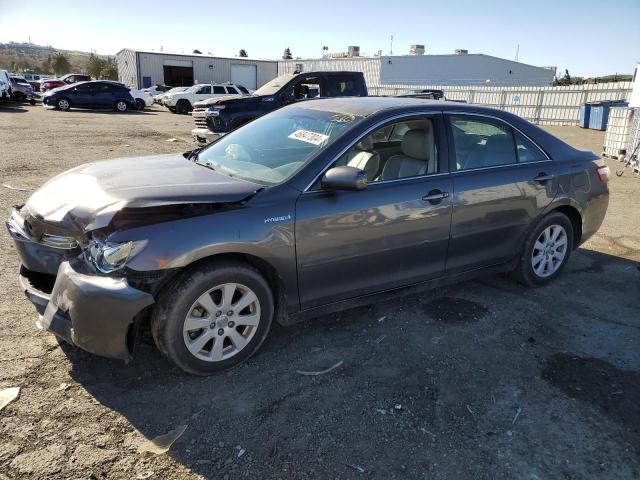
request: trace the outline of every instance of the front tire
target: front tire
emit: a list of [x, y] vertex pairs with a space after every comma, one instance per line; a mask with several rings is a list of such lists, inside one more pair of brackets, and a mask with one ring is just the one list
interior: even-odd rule
[[552, 281], [561, 273], [568, 261], [572, 250], [574, 234], [571, 221], [563, 214], [559, 212], [552, 212], [544, 217], [528, 235], [525, 242], [518, 265], [512, 274], [516, 280], [525, 285], [535, 287], [544, 285]]
[[146, 106], [145, 100], [138, 98], [136, 100], [136, 106], [138, 110], [144, 110], [144, 109]]
[[63, 111], [67, 111], [69, 110], [71, 105], [69, 100], [65, 98], [61, 98], [56, 101], [56, 108], [59, 110]]
[[152, 313], [151, 330], [158, 349], [175, 365], [187, 373], [198, 375], [207, 375], [230, 368], [246, 360], [256, 352], [268, 334], [273, 319], [274, 305], [273, 295], [268, 284], [259, 272], [249, 265], [238, 262], [211, 261], [182, 273], [164, 289]]
[[176, 113], [181, 114], [186, 114], [192, 110], [192, 108], [191, 103], [187, 100], [180, 100], [176, 105]]

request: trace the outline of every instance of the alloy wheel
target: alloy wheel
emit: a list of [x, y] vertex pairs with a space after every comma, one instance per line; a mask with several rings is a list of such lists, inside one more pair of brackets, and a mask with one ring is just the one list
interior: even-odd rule
[[121, 112], [123, 112], [127, 110], [127, 104], [123, 101], [118, 101], [116, 104], [116, 109]]
[[62, 99], [58, 101], [58, 108], [62, 110], [66, 110], [69, 109], [69, 103], [66, 99]]
[[568, 237], [565, 228], [560, 225], [555, 224], [547, 227], [541, 232], [534, 245], [531, 257], [531, 264], [536, 275], [543, 278], [553, 275], [561, 266], [567, 254], [568, 242]]
[[215, 287], [202, 294], [194, 303], [189, 310], [183, 324], [183, 338], [188, 351], [197, 358], [209, 362], [218, 362], [232, 357], [241, 351], [251, 340], [257, 331], [260, 320], [260, 303], [256, 294], [249, 288], [243, 285], [235, 283], [226, 283]]

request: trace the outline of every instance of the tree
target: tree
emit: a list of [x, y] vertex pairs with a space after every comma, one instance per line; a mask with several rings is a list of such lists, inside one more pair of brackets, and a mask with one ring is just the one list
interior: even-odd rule
[[568, 69], [565, 69], [565, 73], [563, 77], [559, 79], [558, 84], [559, 85], [571, 85], [572, 83], [572, 79], [568, 71]]
[[53, 71], [52, 70], [51, 64], [52, 60], [51, 56], [48, 56], [48, 58], [42, 62], [41, 66], [40, 67], [40, 72], [44, 74], [49, 74]]
[[94, 78], [96, 79], [100, 78], [101, 74], [107, 63], [105, 60], [91, 53], [85, 67], [86, 72]]
[[283, 54], [282, 58], [285, 59], [292, 59], [293, 57], [289, 47], [286, 47]]
[[99, 75], [104, 79], [111, 80], [118, 80], [118, 73], [117, 66], [113, 59], [109, 58], [108, 60], [104, 61], [104, 65]]
[[195, 54], [202, 54], [202, 52], [200, 50], [194, 49], [192, 53]]
[[240, 49], [239, 54], [238, 56], [241, 57], [248, 57], [247, 51], [244, 49]]
[[71, 68], [71, 64], [65, 55], [61, 52], [57, 52], [53, 57], [51, 61], [51, 67], [56, 75], [62, 75], [70, 72]]

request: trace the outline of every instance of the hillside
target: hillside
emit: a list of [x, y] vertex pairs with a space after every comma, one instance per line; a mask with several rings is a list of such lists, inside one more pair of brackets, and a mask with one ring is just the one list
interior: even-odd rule
[[[51, 46], [44, 46], [26, 43], [20, 43], [10, 42], [8, 43], [0, 43], [0, 69], [6, 69], [11, 71], [20, 72], [26, 71], [38, 73], [51, 73], [49, 65], [49, 60], [58, 52], [63, 53], [68, 59], [72, 67], [72, 71], [82, 73], [91, 53], [89, 52], [70, 50], [57, 49]], [[108, 56], [99, 56], [106, 59]]]

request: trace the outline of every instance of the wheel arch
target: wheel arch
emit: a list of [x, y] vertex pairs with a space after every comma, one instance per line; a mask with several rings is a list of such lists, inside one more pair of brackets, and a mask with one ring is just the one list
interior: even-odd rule
[[162, 286], [157, 293], [157, 296], [162, 295], [162, 291], [169, 287], [174, 279], [186, 271], [202, 267], [206, 268], [208, 264], [215, 266], [215, 263], [233, 263], [248, 266], [258, 271], [265, 279], [272, 290], [274, 299], [274, 318], [280, 325], [287, 325], [289, 317], [288, 303], [289, 299], [287, 289], [284, 281], [278, 271], [272, 263], [258, 256], [246, 253], [234, 252], [222, 252], [199, 258], [179, 269], [177, 269], [164, 281]]
[[575, 206], [568, 204], [560, 205], [555, 207], [547, 213], [558, 212], [563, 214], [568, 217], [571, 222], [573, 229], [573, 242], [572, 249], [576, 249], [580, 245], [581, 241], [582, 233], [582, 216], [579, 210]]

